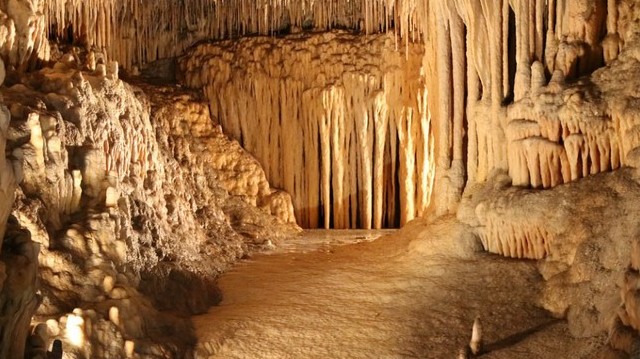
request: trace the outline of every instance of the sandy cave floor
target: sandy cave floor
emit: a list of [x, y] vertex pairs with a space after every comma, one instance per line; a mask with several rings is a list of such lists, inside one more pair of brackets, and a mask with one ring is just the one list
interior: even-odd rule
[[[468, 342], [475, 315], [481, 315], [487, 352], [481, 358], [591, 358], [597, 352], [605, 338], [581, 340], [571, 338], [565, 322], [552, 318], [535, 303], [542, 282], [533, 262], [512, 260], [474, 251], [474, 242], [470, 239], [454, 241], [453, 237], [466, 238], [464, 228], [450, 219], [428, 227], [415, 222], [399, 232], [312, 232], [268, 254], [261, 254], [243, 262], [221, 277], [219, 284], [223, 293], [223, 301], [204, 315], [193, 317], [198, 340], [197, 358], [455, 358], [459, 349]], [[382, 234], [386, 235], [372, 242], [367, 241]]]

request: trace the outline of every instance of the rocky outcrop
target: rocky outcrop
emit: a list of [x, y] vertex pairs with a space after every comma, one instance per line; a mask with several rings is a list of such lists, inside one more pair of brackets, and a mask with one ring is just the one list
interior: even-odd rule
[[31, 240], [30, 233], [12, 220], [8, 225], [2, 244], [2, 251], [0, 258], [1, 273], [0, 300], [1, 309], [0, 314], [0, 337], [5, 345], [0, 346], [0, 356], [7, 358], [24, 358], [26, 341], [29, 335], [29, 327], [32, 317], [40, 303], [41, 297], [38, 292], [39, 286], [37, 281], [39, 245]]
[[0, 4], [0, 55], [8, 67], [23, 71], [35, 68], [35, 66], [50, 59], [50, 46], [46, 34], [48, 23], [44, 14], [45, 2], [40, 0], [2, 0]]
[[[5, 349], [21, 357], [26, 339], [30, 334], [33, 348], [47, 348], [56, 339], [62, 339], [65, 353], [74, 357], [126, 357], [134, 354], [152, 357], [179, 357], [187, 353], [194, 339], [187, 320], [159, 310], [190, 314], [202, 312], [220, 298], [213, 280], [230, 263], [266, 242], [274, 242], [297, 231], [288, 197], [270, 189], [256, 162], [239, 148], [224, 155], [222, 148], [233, 148], [233, 144], [211, 125], [206, 105], [184, 93], [146, 94], [120, 80], [116, 63], [92, 65], [91, 54], [65, 56], [52, 67], [12, 79], [1, 91], [11, 114], [10, 126], [6, 130], [7, 171], [2, 172], [4, 217], [8, 216], [16, 184], [11, 226], [5, 237], [2, 256], [8, 270], [0, 299], [14, 305], [2, 306], [15, 311], [12, 325], [3, 326], [3, 341], [17, 346]], [[34, 338], [28, 325], [37, 306], [36, 320], [46, 324]], [[260, 199], [252, 191], [256, 185], [277, 200]], [[212, 160], [204, 150], [216, 146], [223, 159]], [[39, 262], [40, 286], [35, 284]], [[43, 302], [34, 295], [38, 288]]]
[[[540, 273], [545, 282], [538, 302], [554, 316], [566, 319], [572, 335], [579, 338], [588, 338], [601, 336], [609, 330], [612, 319], [617, 316], [619, 306], [630, 298], [628, 292], [631, 287], [621, 281], [627, 268], [632, 244], [640, 231], [637, 220], [640, 215], [636, 204], [640, 193], [640, 177], [635, 169], [625, 168], [611, 173], [603, 173], [591, 176], [567, 185], [558, 186], [548, 190], [527, 189], [510, 186], [510, 179], [505, 172], [490, 178], [487, 186], [481, 186], [470, 191], [464, 196], [458, 214], [460, 220], [472, 226], [486, 250], [506, 257], [535, 259]], [[624, 295], [622, 299], [618, 294], [621, 290]]]
[[[290, 195], [283, 191], [272, 188], [259, 162], [241, 147], [238, 142], [230, 139], [223, 133], [222, 128], [212, 120], [207, 102], [190, 92], [177, 90], [169, 86], [160, 87], [141, 83], [137, 83], [151, 98], [151, 119], [156, 129], [156, 135], [165, 151], [170, 154], [181, 164], [205, 173], [209, 172], [218, 183], [231, 196], [276, 217], [283, 224], [296, 224]], [[231, 210], [231, 206], [222, 206]]]
[[609, 330], [609, 341], [612, 349], [626, 354], [630, 354], [633, 359], [633, 353], [637, 353], [640, 348], [640, 338], [637, 333], [640, 327], [639, 306], [639, 292], [638, 280], [640, 277], [640, 244], [636, 238], [632, 244], [631, 258], [630, 265], [624, 273], [623, 279], [620, 288], [620, 306], [614, 315]]

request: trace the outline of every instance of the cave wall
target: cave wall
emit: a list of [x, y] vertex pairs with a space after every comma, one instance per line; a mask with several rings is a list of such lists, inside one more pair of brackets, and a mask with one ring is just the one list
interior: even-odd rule
[[[458, 206], [463, 187], [468, 191], [484, 183], [498, 172], [507, 172], [512, 185], [527, 188], [548, 189], [589, 176], [627, 166], [634, 166], [638, 143], [636, 127], [637, 117], [629, 105], [635, 102], [636, 72], [635, 33], [631, 26], [638, 10], [633, 2], [580, 1], [576, 2], [494, 1], [490, 2], [450, 2], [430, 9], [437, 15], [432, 19], [430, 37], [426, 39], [425, 64], [431, 111], [436, 143], [436, 177], [433, 193], [436, 213], [452, 212]], [[501, 248], [500, 225], [480, 234], [487, 237], [486, 249], [509, 255]], [[545, 257], [543, 252], [535, 258]]]
[[[14, 170], [14, 164], [4, 156], [7, 146], [7, 142], [10, 135], [10, 124], [11, 116], [8, 108], [3, 103], [0, 107], [0, 160], [0, 239], [0, 304], [0, 343], [0, 356], [6, 358], [22, 358], [25, 348], [29, 325], [39, 303], [41, 299], [37, 295], [38, 286], [37, 281], [39, 245], [31, 240], [30, 234], [13, 221], [8, 223], [9, 217], [14, 207], [15, 191], [18, 182]], [[4, 71], [4, 63], [0, 60], [0, 66]]]
[[[514, 176], [516, 185], [530, 185], [518, 176], [523, 167], [519, 152], [523, 145], [529, 148], [546, 146], [535, 140], [523, 141], [519, 133], [526, 130], [519, 120], [542, 121], [541, 116], [526, 116], [521, 113], [534, 106], [526, 101], [540, 93], [550, 80], [565, 83], [588, 73], [617, 57], [619, 44], [626, 35], [619, 33], [617, 23], [624, 2], [588, 1], [567, 2], [563, 1], [451, 1], [449, 2], [428, 2], [426, 20], [421, 22], [426, 45], [425, 58], [426, 79], [430, 92], [430, 110], [433, 114], [436, 143], [437, 176], [434, 193], [448, 198], [434, 201], [438, 214], [453, 210], [463, 187], [484, 181], [496, 169], [508, 170]], [[554, 172], [554, 179], [545, 178], [547, 188], [558, 182]], [[544, 152], [537, 157], [550, 157], [549, 161], [561, 161]], [[534, 187], [543, 180], [536, 177]], [[547, 171], [532, 168], [533, 172]], [[523, 137], [537, 137], [533, 134]], [[536, 155], [525, 150], [532, 157]]]
[[[531, 1], [527, 0], [453, 1], [323, 1], [309, 2], [261, 1], [249, 4], [239, 0], [223, 3], [190, 0], [179, 3], [159, 2], [157, 10], [135, 1], [106, 2], [75, 1], [62, 5], [52, 0], [45, 11], [50, 36], [76, 40], [106, 50], [109, 58], [118, 61], [126, 68], [182, 53], [189, 46], [200, 39], [223, 39], [256, 34], [278, 36], [285, 34], [344, 28], [362, 35], [388, 33], [393, 43], [379, 48], [377, 57], [393, 58], [392, 50], [398, 50], [415, 69], [417, 59], [423, 59], [419, 75], [428, 96], [417, 91], [412, 96], [426, 98], [425, 104], [411, 106], [419, 110], [421, 127], [430, 129], [433, 140], [406, 141], [408, 146], [434, 147], [428, 156], [416, 156], [416, 166], [405, 166], [406, 176], [398, 176], [400, 196], [371, 194], [368, 184], [356, 184], [347, 173], [344, 181], [334, 182], [331, 177], [340, 173], [327, 170], [335, 166], [330, 154], [319, 184], [314, 179], [279, 170], [282, 166], [291, 167], [298, 159], [285, 159], [280, 151], [282, 140], [276, 128], [268, 128], [275, 140], [261, 139], [249, 127], [239, 128], [255, 110], [244, 113], [218, 113], [220, 108], [232, 108], [233, 102], [223, 106], [219, 98], [244, 97], [250, 79], [237, 79], [250, 72], [254, 82], [269, 87], [270, 99], [258, 93], [243, 99], [272, 108], [251, 119], [261, 128], [267, 124], [259, 115], [292, 121], [302, 138], [307, 123], [296, 112], [321, 119], [322, 113], [308, 114], [298, 109], [289, 114], [274, 104], [299, 91], [308, 89], [309, 83], [297, 90], [288, 77], [290, 72], [275, 73], [271, 67], [291, 63], [281, 51], [291, 51], [301, 64], [314, 56], [301, 50], [302, 44], [287, 40], [269, 42], [277, 51], [260, 44], [264, 58], [256, 59], [269, 69], [253, 71], [257, 64], [245, 62], [232, 66], [223, 63], [207, 64], [204, 68], [219, 68], [222, 74], [201, 76], [196, 82], [189, 73], [185, 78], [190, 86], [205, 87], [213, 111], [227, 133], [243, 143], [266, 169], [269, 179], [293, 194], [298, 221], [305, 226], [372, 227], [400, 225], [413, 218], [424, 214], [427, 205], [436, 215], [455, 212], [465, 188], [484, 181], [496, 170], [508, 170], [516, 185], [548, 188], [593, 173], [626, 164], [626, 147], [618, 150], [608, 144], [623, 140], [626, 131], [596, 130], [598, 122], [533, 108], [560, 91], [563, 86], [613, 61], [632, 33], [629, 27], [635, 6], [632, 1]], [[343, 53], [344, 58], [314, 64], [308, 73], [323, 72], [335, 65], [342, 69], [353, 59], [349, 52], [368, 45], [354, 41], [352, 50], [346, 45], [328, 49], [333, 54]], [[218, 56], [230, 56], [255, 44], [240, 39], [242, 45], [219, 51]], [[228, 89], [213, 89], [214, 83], [233, 82], [237, 89], [234, 94]], [[430, 155], [436, 168], [435, 176], [422, 174]], [[276, 95], [278, 77], [290, 88], [290, 93]], [[303, 148], [322, 147], [315, 138], [301, 141]], [[360, 169], [355, 182], [370, 176], [368, 165]], [[400, 145], [399, 154], [409, 158], [416, 150]], [[360, 73], [377, 75], [374, 66], [360, 68]], [[599, 151], [609, 151], [607, 164], [600, 163]], [[348, 115], [350, 126], [365, 117]], [[338, 142], [350, 142], [347, 130]], [[314, 155], [309, 157], [310, 167], [316, 167]], [[425, 47], [421, 54], [413, 48], [419, 44]], [[349, 188], [357, 188], [357, 198], [353, 198]], [[590, 116], [606, 119], [606, 112]], [[273, 81], [263, 81], [264, 71]], [[300, 108], [310, 108], [299, 99]], [[239, 122], [228, 116], [240, 116]], [[562, 133], [556, 134], [559, 125]]]
[[7, 0], [0, 2], [0, 55], [4, 61], [7, 67], [14, 68], [23, 71], [28, 69], [32, 69], [41, 62], [49, 59], [50, 55], [50, 46], [45, 34], [47, 25], [47, 20], [43, 12], [44, 8], [45, 2], [40, 0]]
[[[338, 69], [349, 73], [352, 52], [364, 47], [377, 54], [370, 58], [393, 58], [391, 45], [375, 50], [368, 44], [340, 39], [341, 44], [353, 42], [354, 50], [339, 45], [323, 52], [342, 55], [342, 59], [318, 56], [314, 51], [322, 40], [310, 40], [308, 48], [292, 40], [272, 40], [268, 43], [294, 55], [285, 55], [264, 45], [241, 40], [241, 46], [220, 45], [221, 50], [205, 47], [211, 54], [190, 53], [196, 58], [182, 62], [187, 85], [205, 89], [213, 111], [232, 109], [236, 99], [250, 102], [240, 111], [216, 114], [222, 126], [259, 158], [271, 179], [295, 196], [294, 205], [302, 225], [314, 227], [324, 220], [324, 226], [370, 228], [369, 212], [374, 212], [372, 226], [400, 224], [426, 213], [429, 206], [435, 215], [455, 212], [465, 188], [485, 182], [494, 171], [508, 171], [515, 185], [546, 188], [628, 164], [626, 154], [636, 147], [631, 122], [610, 115], [605, 101], [589, 84], [573, 85], [576, 80], [616, 60], [623, 43], [632, 35], [626, 26], [633, 11], [628, 2], [584, 1], [573, 2], [497, 1], [436, 1], [415, 3], [395, 2], [396, 20], [406, 18], [406, 23], [393, 33], [393, 46], [420, 75], [424, 88], [406, 96], [426, 100], [412, 107], [420, 112], [421, 128], [432, 132], [398, 145], [401, 169], [390, 177], [382, 177], [388, 183], [396, 176], [401, 191], [398, 202], [401, 212], [398, 220], [380, 220], [380, 213], [393, 213], [393, 207], [379, 209], [377, 202], [393, 200], [393, 196], [373, 195], [374, 207], [370, 210], [369, 187], [347, 174], [345, 180], [336, 182], [325, 179], [319, 199], [315, 185], [296, 178], [296, 166], [279, 154], [283, 136], [275, 128], [268, 125], [269, 119], [283, 119], [296, 128], [303, 148], [309, 147], [305, 161], [315, 168], [316, 152], [320, 152], [320, 162], [341, 152], [332, 142], [329, 152], [323, 153], [305, 137], [306, 115], [322, 123], [322, 113], [314, 114], [302, 100], [291, 101], [299, 107], [290, 111], [285, 103], [297, 91], [290, 81], [298, 76], [288, 63], [311, 64], [304, 73], [311, 78], [320, 73], [319, 83], [336, 83], [326, 73]], [[304, 177], [340, 176], [343, 171], [334, 166], [308, 172]], [[341, 187], [349, 185], [365, 198], [364, 202], [357, 198], [344, 205]], [[347, 123], [357, 128], [366, 114], [347, 114]], [[361, 169], [351, 166], [357, 178], [369, 178], [368, 165]], [[360, 72], [376, 76], [381, 66], [365, 66]], [[212, 74], [192, 75], [204, 62]], [[242, 52], [252, 53], [251, 45], [256, 47], [253, 62], [243, 59]], [[270, 133], [268, 138], [256, 133], [249, 122]], [[355, 154], [366, 158], [368, 149], [359, 144]], [[415, 43], [424, 43], [424, 53], [415, 52]], [[337, 142], [348, 142], [350, 134], [347, 130]], [[386, 81], [382, 87], [385, 92], [396, 92]], [[288, 92], [279, 93], [276, 82], [282, 83]], [[399, 106], [388, 100], [390, 114]], [[435, 165], [435, 179], [428, 168]], [[222, 90], [235, 85], [236, 91]], [[421, 60], [422, 68], [418, 70], [416, 62]], [[314, 85], [304, 84], [303, 91]], [[251, 110], [253, 102], [259, 111]], [[374, 175], [374, 183], [382, 178]], [[351, 27], [359, 32], [358, 24]]]

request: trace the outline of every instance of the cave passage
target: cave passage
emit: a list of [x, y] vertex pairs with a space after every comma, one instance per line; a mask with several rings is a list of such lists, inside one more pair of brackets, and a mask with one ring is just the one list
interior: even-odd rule
[[[482, 317], [488, 358], [517, 358], [568, 357], [593, 350], [591, 346], [569, 336], [566, 323], [555, 320], [530, 301], [541, 281], [533, 264], [501, 259], [474, 252], [470, 246], [451, 245], [453, 236], [464, 237], [464, 232], [450, 221], [444, 221], [427, 231], [423, 225], [409, 225], [401, 231], [306, 231], [303, 237], [290, 241], [270, 254], [256, 256], [239, 264], [233, 271], [222, 276], [219, 282], [223, 295], [223, 301], [207, 313], [193, 318], [198, 339], [197, 358], [301, 357], [367, 358], [373, 353], [379, 358], [452, 358], [468, 339], [475, 316]], [[510, 286], [501, 285], [509, 280]], [[368, 242], [382, 235], [379, 240]]]

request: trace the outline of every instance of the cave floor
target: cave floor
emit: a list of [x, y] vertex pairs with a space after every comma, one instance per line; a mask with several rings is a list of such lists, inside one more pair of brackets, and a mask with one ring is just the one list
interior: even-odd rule
[[603, 338], [577, 340], [570, 336], [565, 322], [551, 317], [535, 304], [542, 282], [533, 262], [512, 260], [474, 251], [471, 241], [454, 241], [451, 237], [464, 235], [465, 229], [450, 219], [430, 226], [414, 222], [401, 231], [384, 233], [382, 238], [369, 242], [376, 234], [340, 232], [331, 233], [313, 232], [305, 234], [310, 240], [298, 239], [270, 253], [257, 255], [241, 263], [220, 278], [219, 284], [223, 294], [223, 301], [207, 313], [193, 318], [198, 339], [196, 358], [455, 358], [460, 348], [468, 343], [474, 318], [479, 315], [483, 325], [486, 352], [481, 358], [590, 358], [602, 344]]

